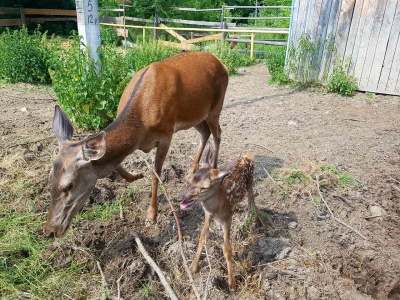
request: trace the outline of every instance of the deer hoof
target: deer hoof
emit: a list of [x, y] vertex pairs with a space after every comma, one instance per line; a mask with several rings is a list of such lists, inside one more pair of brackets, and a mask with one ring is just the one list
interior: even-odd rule
[[231, 283], [230, 285], [229, 283], [229, 288], [230, 292], [235, 292], [236, 290], [236, 288], [235, 283]]

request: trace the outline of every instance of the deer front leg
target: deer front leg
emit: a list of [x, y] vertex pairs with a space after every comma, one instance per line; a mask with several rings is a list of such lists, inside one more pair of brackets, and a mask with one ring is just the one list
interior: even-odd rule
[[211, 219], [211, 215], [207, 213], [205, 213], [205, 219], [203, 227], [199, 240], [199, 242], [196, 255], [190, 267], [190, 270], [192, 274], [196, 273], [198, 268], [198, 262], [201, 255], [204, 244], [204, 242], [209, 230], [210, 221]]
[[142, 173], [134, 175], [127, 171], [120, 165], [114, 170], [117, 171], [126, 181], [131, 182], [132, 182], [139, 179], [143, 178], [145, 176]]
[[232, 248], [230, 242], [230, 233], [232, 218], [231, 216], [223, 226], [224, 234], [224, 241], [223, 250], [227, 265], [228, 273], [228, 282], [229, 290], [231, 291], [235, 291], [236, 287], [232, 269]]
[[[171, 137], [168, 138], [158, 142], [155, 158], [155, 165], [154, 167], [155, 171], [160, 178], [161, 175], [162, 167], [166, 157], [171, 141]], [[150, 223], [155, 223], [156, 221], [158, 210], [158, 202], [157, 197], [158, 183], [158, 179], [156, 175], [152, 172], [152, 194], [149, 209], [148, 207], [147, 219], [146, 221]]]

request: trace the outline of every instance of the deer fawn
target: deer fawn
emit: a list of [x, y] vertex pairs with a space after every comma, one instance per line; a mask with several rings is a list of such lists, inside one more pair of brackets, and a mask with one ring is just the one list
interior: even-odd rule
[[199, 169], [194, 175], [191, 180], [190, 186], [184, 191], [178, 195], [177, 199], [179, 202], [181, 209], [186, 209], [197, 202], [201, 202], [205, 213], [205, 219], [203, 228], [200, 237], [196, 255], [191, 265], [190, 269], [193, 274], [198, 270], [198, 262], [201, 254], [205, 239], [209, 229], [210, 221], [214, 218], [223, 227], [224, 237], [223, 251], [227, 263], [228, 273], [228, 284], [231, 291], [235, 291], [235, 283], [231, 265], [232, 249], [230, 242], [230, 233], [233, 213], [236, 205], [243, 200], [247, 192], [248, 202], [248, 210], [249, 216], [254, 212], [257, 225], [262, 224], [254, 201], [253, 190], [253, 183], [254, 165], [252, 156], [247, 154], [241, 155], [229, 162], [218, 170], [212, 167], [211, 163], [215, 158], [210, 148], [208, 143], [202, 155], [201, 162], [204, 166]]
[[[137, 72], [125, 89], [119, 103], [116, 120], [102, 131], [81, 141], [71, 141], [73, 134], [72, 124], [60, 107], [56, 106], [53, 121], [53, 130], [59, 143], [59, 154], [50, 173], [51, 201], [46, 223], [42, 231], [48, 236], [62, 236], [69, 226], [71, 220], [83, 206], [99, 178], [104, 178], [115, 170], [124, 178], [130, 182], [143, 177], [142, 174], [132, 175], [121, 167], [122, 160], [137, 149], [147, 152], [156, 147], [155, 162], [155, 170], [159, 176], [174, 133], [194, 127], [201, 134], [201, 143], [192, 165], [192, 173], [196, 172], [204, 147], [212, 133], [216, 150], [213, 168], [217, 168], [217, 163], [221, 130], [219, 124], [219, 119], [228, 82], [228, 72], [225, 66], [214, 56], [208, 53], [199, 52], [180, 54], [165, 60], [151, 64]], [[152, 196], [146, 219], [152, 223], [156, 220], [158, 208], [157, 197], [158, 178], [152, 173]]]

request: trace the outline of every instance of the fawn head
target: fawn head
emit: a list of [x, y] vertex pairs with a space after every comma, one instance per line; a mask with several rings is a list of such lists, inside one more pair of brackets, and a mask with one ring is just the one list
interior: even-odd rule
[[43, 228], [45, 235], [49, 237], [53, 236], [58, 237], [62, 236], [68, 228], [73, 217], [79, 212], [95, 185], [98, 178], [94, 167], [92, 161], [100, 159], [104, 155], [106, 147], [106, 133], [103, 131], [82, 141], [75, 142], [71, 141], [73, 134], [73, 128], [71, 122], [59, 106], [56, 106], [53, 121], [53, 129], [59, 144], [59, 152], [58, 156], [55, 160], [49, 175], [51, 194], [51, 200], [46, 223]]
[[196, 172], [190, 180], [190, 185], [181, 193], [176, 197], [181, 209], [187, 209], [194, 204], [198, 202], [202, 202], [214, 197], [218, 195], [218, 191], [221, 183], [225, 176], [229, 174], [226, 172], [220, 171], [217, 169], [213, 169], [212, 166], [214, 159], [214, 154], [209, 142], [208, 142], [202, 154], [200, 162], [201, 168], [196, 171]]

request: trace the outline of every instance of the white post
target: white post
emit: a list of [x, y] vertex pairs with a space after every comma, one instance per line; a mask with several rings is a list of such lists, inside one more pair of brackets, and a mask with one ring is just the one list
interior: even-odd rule
[[98, 4], [98, 0], [76, 0], [77, 21], [78, 29], [78, 33], [81, 38], [82, 48], [89, 48], [89, 56], [95, 60], [97, 68], [97, 73], [99, 73], [101, 69], [100, 53], [98, 51], [101, 44], [100, 39], [100, 28], [99, 23]]

